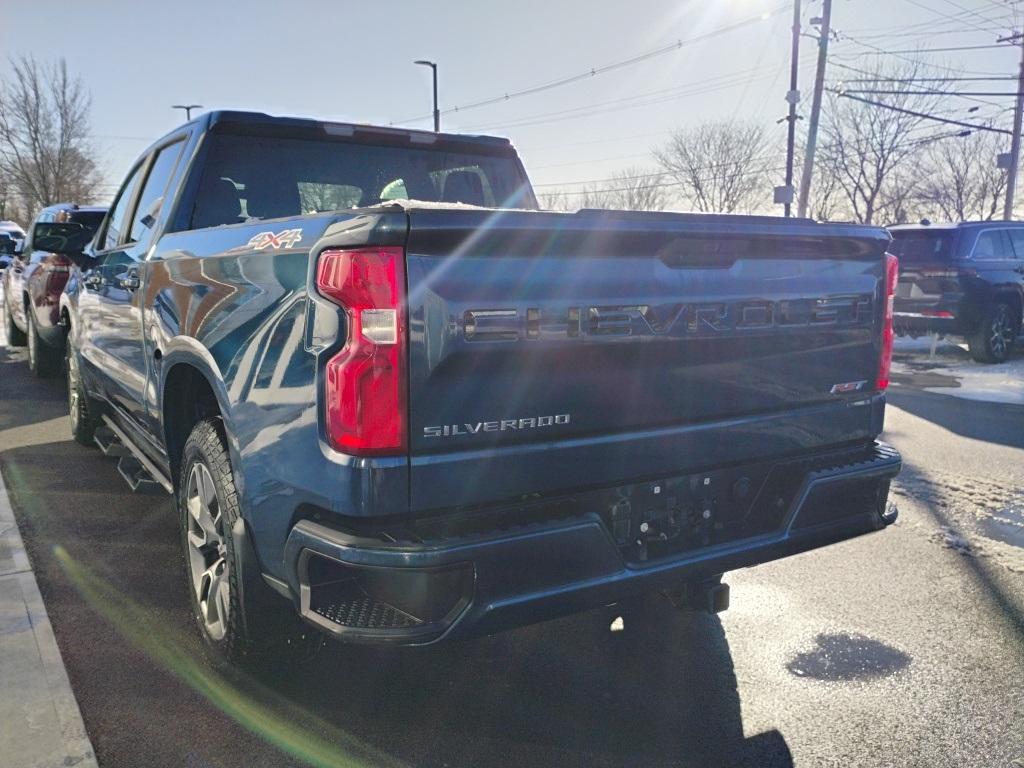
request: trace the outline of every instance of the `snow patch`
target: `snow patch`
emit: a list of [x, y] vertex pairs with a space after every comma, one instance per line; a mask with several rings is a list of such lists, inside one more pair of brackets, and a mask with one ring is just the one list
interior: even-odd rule
[[1024, 358], [1020, 341], [1015, 356], [1005, 363], [992, 365], [978, 363], [971, 359], [966, 346], [947, 339], [938, 339], [933, 350], [933, 340], [927, 336], [916, 339], [898, 338], [894, 344], [893, 379], [899, 384], [915, 386], [927, 391], [971, 400], [1024, 405]]

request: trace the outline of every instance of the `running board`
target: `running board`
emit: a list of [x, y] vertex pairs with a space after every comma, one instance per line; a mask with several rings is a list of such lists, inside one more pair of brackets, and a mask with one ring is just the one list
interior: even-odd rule
[[128, 449], [123, 445], [115, 432], [109, 427], [102, 425], [96, 428], [94, 434], [94, 441], [104, 455], [110, 457], [119, 457], [131, 455]]
[[155, 465], [107, 415], [103, 416], [104, 425], [97, 428], [95, 438], [97, 444], [106, 456], [119, 457], [117, 469], [133, 492], [147, 491], [160, 488], [173, 495], [173, 487], [169, 480]]

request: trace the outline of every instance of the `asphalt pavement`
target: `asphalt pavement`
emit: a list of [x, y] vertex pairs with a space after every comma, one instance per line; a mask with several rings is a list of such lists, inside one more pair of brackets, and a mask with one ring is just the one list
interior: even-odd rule
[[331, 645], [310, 665], [293, 669], [270, 666], [255, 673], [221, 673], [207, 665], [189, 618], [174, 515], [169, 496], [131, 494], [109, 459], [68, 439], [63, 381], [32, 379], [21, 351], [0, 347], [0, 467], [96, 757], [101, 766], [289, 766], [293, 765], [542, 766], [1024, 766], [1024, 487], [1024, 406], [972, 401], [920, 389], [910, 381], [892, 387], [886, 437], [903, 451], [907, 467], [896, 488], [901, 520], [884, 532], [728, 576], [733, 606], [719, 617], [675, 612], [658, 599], [627, 614], [622, 632], [608, 629], [617, 612], [604, 609], [488, 638], [425, 649], [383, 649]]

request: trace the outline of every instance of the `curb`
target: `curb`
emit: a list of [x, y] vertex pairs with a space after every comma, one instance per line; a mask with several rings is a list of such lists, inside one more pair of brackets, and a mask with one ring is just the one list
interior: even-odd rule
[[0, 692], [0, 768], [42, 768], [52, 766], [76, 766], [80, 768], [97, 768], [98, 764], [67, 675], [37, 583], [21, 538], [6, 489], [0, 475]]

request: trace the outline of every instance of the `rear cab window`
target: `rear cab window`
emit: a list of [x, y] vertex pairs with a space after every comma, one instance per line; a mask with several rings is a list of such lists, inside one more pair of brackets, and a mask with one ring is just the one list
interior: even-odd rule
[[535, 205], [526, 177], [513, 149], [450, 147], [386, 143], [376, 144], [368, 140], [311, 139], [221, 132], [208, 136], [208, 151], [186, 229], [198, 229], [259, 219], [271, 219], [375, 205], [388, 200], [403, 199], [493, 207], [527, 208]]

